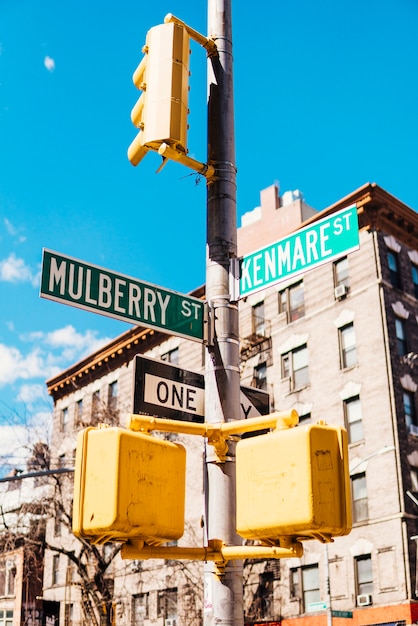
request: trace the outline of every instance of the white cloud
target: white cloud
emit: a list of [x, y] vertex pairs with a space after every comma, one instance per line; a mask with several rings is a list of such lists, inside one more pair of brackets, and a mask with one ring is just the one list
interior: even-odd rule
[[22, 467], [28, 455], [26, 444], [28, 434], [27, 427], [20, 425], [2, 425], [0, 428], [0, 457], [2, 462], [14, 466]]
[[20, 235], [18, 229], [11, 223], [9, 219], [5, 218], [4, 221], [5, 226], [7, 231], [10, 236], [15, 237], [18, 239], [19, 243], [22, 243], [26, 241], [26, 237], [24, 235]]
[[54, 349], [64, 348], [63, 356], [67, 361], [73, 359], [82, 357], [93, 352], [106, 343], [110, 341], [110, 338], [97, 338], [97, 331], [88, 330], [83, 334], [79, 333], [71, 324], [45, 334], [43, 338], [46, 345]]
[[45, 385], [41, 384], [25, 384], [21, 386], [17, 399], [27, 405], [33, 405], [33, 403], [39, 400], [42, 400], [46, 398], [46, 390]]
[[47, 54], [44, 59], [44, 65], [49, 72], [53, 72], [55, 69], [55, 60], [49, 56]]
[[[20, 349], [0, 343], [0, 386], [13, 384], [20, 380], [28, 381], [33, 379], [33, 385], [39, 378], [43, 382], [48, 378], [55, 375], [60, 371], [89, 354], [110, 341], [108, 337], [98, 338], [96, 331], [88, 330], [84, 333], [80, 333], [71, 325], [46, 333], [39, 331], [20, 336], [20, 340], [27, 343], [32, 343], [33, 347], [25, 353]], [[22, 388], [21, 394], [26, 395], [26, 390]]]
[[0, 343], [0, 386], [13, 383], [19, 379], [25, 379], [45, 377], [48, 374], [46, 370], [46, 363], [37, 347], [25, 356], [15, 347], [10, 347]]
[[5, 217], [4, 222], [7, 231], [11, 236], [15, 236], [17, 234], [17, 230], [16, 229], [10, 221], [6, 218]]
[[35, 277], [30, 267], [26, 265], [24, 260], [17, 257], [13, 252], [7, 258], [0, 262], [0, 281], [15, 283], [18, 282], [34, 282]]

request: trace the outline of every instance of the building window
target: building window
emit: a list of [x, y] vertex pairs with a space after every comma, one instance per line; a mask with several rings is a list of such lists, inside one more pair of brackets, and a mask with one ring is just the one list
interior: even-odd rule
[[93, 392], [92, 399], [92, 418], [98, 417], [98, 413], [100, 412], [100, 390], [97, 390]]
[[334, 273], [334, 287], [344, 286], [348, 291], [350, 284], [349, 276], [349, 272], [348, 257], [343, 257], [345, 258], [340, 259], [334, 263], [333, 267]]
[[58, 584], [59, 576], [60, 556], [59, 554], [55, 554], [54, 556], [53, 554], [52, 569], [52, 585], [56, 585]]
[[292, 568], [290, 571], [290, 589], [292, 598], [298, 598], [302, 604], [301, 608], [302, 612], [307, 612], [309, 605], [321, 600], [320, 596], [319, 577], [319, 568], [317, 563], [313, 565], [305, 566], [298, 568]]
[[14, 561], [8, 561], [6, 564], [6, 587], [5, 591], [7, 596], [15, 596], [15, 591], [16, 571], [16, 567]]
[[407, 348], [406, 335], [406, 324], [404, 319], [397, 317], [395, 319], [395, 326], [397, 345], [398, 354], [401, 356], [405, 356], [408, 352]]
[[273, 608], [273, 595], [274, 573], [270, 571], [266, 571], [259, 574], [259, 581], [254, 594], [253, 593], [251, 604], [245, 616], [245, 621], [248, 621], [252, 623], [273, 618], [274, 613]]
[[353, 323], [351, 323], [339, 329], [340, 356], [341, 368], [344, 369], [352, 366], [356, 364], [357, 362], [356, 343], [354, 327]]
[[397, 253], [391, 250], [389, 250], [387, 255], [390, 278], [391, 285], [399, 289], [402, 287], [400, 271], [399, 266], [399, 258]]
[[108, 407], [109, 411], [113, 412], [117, 410], [118, 394], [118, 383], [119, 382], [115, 381], [111, 383], [110, 383], [108, 387]]
[[362, 595], [373, 594], [373, 584], [372, 563], [371, 554], [358, 556], [355, 560], [356, 568], [355, 566], [356, 574], [356, 586], [357, 596]]
[[6, 561], [0, 561], [0, 596], [15, 596], [15, 590], [16, 566], [13, 560]]
[[0, 626], [13, 626], [13, 610], [0, 610]]
[[267, 389], [267, 366], [266, 362], [263, 362], [254, 367], [253, 378], [253, 382], [255, 387], [259, 389], [263, 389], [263, 390]]
[[5, 596], [6, 594], [5, 589], [6, 591], [6, 571], [5, 562], [0, 562], [0, 596]]
[[157, 598], [157, 611], [158, 617], [163, 617], [164, 619], [177, 617], [177, 588], [172, 588], [159, 591]]
[[287, 322], [290, 323], [304, 316], [305, 312], [304, 285], [303, 281], [301, 281], [279, 292], [279, 313], [285, 313]]
[[409, 431], [411, 426], [418, 426], [416, 417], [415, 398], [414, 393], [409, 391], [403, 390], [403, 405], [404, 407], [405, 421]]
[[161, 355], [161, 359], [164, 361], [177, 365], [179, 364], [179, 348], [177, 347]]
[[70, 626], [74, 623], [73, 616], [74, 612], [72, 603], [66, 603], [65, 606], [64, 622], [64, 626]]
[[365, 473], [360, 473], [352, 476], [352, 506], [353, 522], [360, 522], [368, 519], [368, 503], [367, 492], [366, 477]]
[[60, 428], [61, 432], [65, 431], [68, 425], [69, 418], [69, 414], [68, 407], [61, 409], [60, 416]]
[[256, 336], [260, 336], [265, 337], [265, 319], [264, 306], [264, 302], [260, 302], [252, 307], [252, 318], [253, 334]]
[[77, 426], [83, 422], [83, 401], [84, 400], [80, 399], [75, 403], [75, 422]]
[[362, 423], [362, 416], [361, 405], [359, 396], [355, 396], [344, 401], [344, 411], [346, 428], [348, 433], [349, 443], [355, 443], [364, 439]]
[[72, 561], [68, 561], [66, 573], [66, 583], [71, 583], [76, 581], [76, 565]]
[[418, 266], [414, 264], [412, 264], [411, 268], [414, 291], [415, 298], [418, 298]]
[[307, 386], [309, 383], [308, 358], [308, 353], [307, 346], [305, 345], [294, 350], [282, 355], [282, 379], [290, 378], [290, 386], [291, 390], [300, 389]]
[[149, 618], [149, 593], [141, 593], [136, 595], [132, 596], [132, 609], [131, 622], [132, 626], [143, 626], [144, 620]]
[[411, 487], [411, 491], [417, 494], [418, 490], [418, 469], [414, 467], [411, 467], [410, 469]]

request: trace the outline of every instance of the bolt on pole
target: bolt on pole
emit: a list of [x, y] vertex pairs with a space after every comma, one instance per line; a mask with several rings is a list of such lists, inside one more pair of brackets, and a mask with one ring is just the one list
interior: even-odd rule
[[[237, 259], [236, 194], [236, 181], [232, 55], [232, 29], [231, 0], [208, 0], [208, 38], [214, 39], [218, 53], [208, 57], [208, 165], [213, 166], [215, 173], [207, 188], [206, 296], [212, 323], [213, 335], [206, 350], [205, 399], [205, 420], [210, 423], [239, 420], [240, 394], [238, 310], [237, 303], [231, 302], [229, 274], [231, 259]], [[226, 545], [237, 545], [241, 541], [235, 530], [235, 446], [230, 441], [226, 462], [220, 462], [209, 445], [206, 454], [207, 483], [206, 488], [206, 526], [207, 540], [220, 540]], [[241, 560], [231, 560], [222, 565], [208, 562], [205, 567], [204, 626], [243, 626], [243, 581]]]

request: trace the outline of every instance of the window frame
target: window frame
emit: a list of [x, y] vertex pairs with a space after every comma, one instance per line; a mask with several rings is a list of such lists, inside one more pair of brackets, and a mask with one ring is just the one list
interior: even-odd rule
[[68, 406], [64, 407], [60, 410], [60, 432], [64, 432], [66, 431], [69, 424], [69, 410]]
[[79, 398], [81, 399], [76, 400], [74, 409], [75, 419], [75, 424], [78, 425], [82, 423], [83, 421], [83, 409], [84, 411], [83, 402], [83, 398]]
[[[157, 598], [157, 617], [166, 619], [171, 618], [177, 618], [178, 612], [178, 587], [170, 587], [158, 591]], [[175, 606], [175, 612], [172, 610]]]
[[[340, 370], [348, 369], [358, 364], [356, 338], [354, 326], [354, 322], [350, 322], [338, 328], [339, 345], [340, 355]], [[352, 333], [354, 340], [350, 346], [350, 344], [346, 345], [346, 340], [350, 333]]]
[[[366, 472], [359, 472], [351, 476], [352, 509], [352, 513], [353, 523], [361, 523], [369, 520], [368, 499], [366, 475]], [[360, 497], [362, 491], [366, 494]]]
[[255, 388], [263, 390], [267, 390], [267, 362], [263, 361], [255, 366], [253, 370], [253, 380]]
[[118, 401], [118, 380], [115, 380], [108, 384], [108, 410], [114, 413], [117, 409]]
[[407, 334], [406, 321], [403, 317], [395, 316], [395, 332], [397, 348], [398, 355], [402, 357], [408, 354], [408, 345]]
[[[363, 421], [361, 403], [359, 395], [355, 395], [350, 397], [343, 400], [344, 413], [345, 425], [348, 435], [348, 442], [352, 444], [364, 441]], [[359, 410], [360, 416], [356, 418], [356, 416], [351, 414], [351, 408], [355, 406]], [[361, 429], [361, 436], [354, 438], [353, 433], [354, 429], [358, 428], [359, 425]]]
[[176, 347], [164, 353], [160, 356], [161, 360], [170, 363], [174, 365], [178, 365], [179, 363], [179, 347]]
[[57, 586], [59, 583], [60, 561], [60, 554], [53, 554], [52, 557], [52, 568], [51, 572], [52, 576], [52, 586]]
[[294, 283], [283, 289], [278, 292], [278, 302], [279, 314], [285, 314], [287, 323], [289, 324], [305, 316], [305, 298], [304, 281], [302, 279], [296, 283]]
[[418, 299], [418, 265], [412, 262], [411, 263], [411, 274], [414, 292], [414, 296]]
[[392, 250], [388, 250], [387, 255], [387, 261], [389, 273], [389, 280], [393, 288], [402, 289], [402, 281], [400, 269], [399, 257], [399, 253]]
[[[281, 355], [281, 374], [282, 380], [289, 379], [290, 385], [290, 389], [293, 391], [305, 388], [310, 385], [309, 374], [309, 356], [307, 344], [303, 344]], [[306, 364], [301, 367], [295, 368], [295, 362], [303, 351], [306, 353]]]
[[[356, 596], [369, 594], [373, 596], [373, 565], [372, 558], [371, 554], [363, 554], [355, 557], [355, 574]], [[361, 581], [360, 578], [361, 578], [359, 568], [359, 564], [367, 561], [370, 565], [370, 572], [371, 576], [369, 580]]]
[[93, 421], [99, 417], [101, 413], [101, 393], [100, 389], [97, 389], [92, 392], [91, 407], [91, 416]]
[[406, 389], [402, 389], [403, 406], [404, 412], [405, 421], [408, 431], [411, 425], [418, 426], [417, 417], [416, 402], [415, 393]]
[[[301, 604], [301, 612], [305, 613], [309, 604], [313, 602], [318, 602], [321, 600], [320, 579], [319, 564], [317, 563], [297, 567], [289, 569], [290, 581], [290, 598], [299, 600]], [[316, 571], [316, 578], [317, 586], [308, 588], [306, 588], [306, 579], [304, 574], [310, 571]], [[316, 599], [311, 598], [309, 603], [307, 600], [307, 593], [316, 592]]]
[[252, 331], [255, 336], [265, 337], [266, 332], [265, 306], [265, 305], [263, 300], [252, 306], [251, 312], [252, 326]]
[[349, 265], [348, 256], [346, 256], [334, 261], [333, 266], [334, 288], [339, 286], [344, 285], [348, 291], [350, 287], [350, 282]]
[[[149, 592], [144, 592], [140, 593], [131, 595], [131, 625], [139, 626], [145, 619], [149, 619]], [[139, 608], [143, 608], [143, 611], [139, 611]], [[143, 612], [143, 616], [139, 614]]]
[[4, 608], [0, 609], [0, 626], [13, 626], [14, 620], [14, 610], [12, 609], [2, 609]]

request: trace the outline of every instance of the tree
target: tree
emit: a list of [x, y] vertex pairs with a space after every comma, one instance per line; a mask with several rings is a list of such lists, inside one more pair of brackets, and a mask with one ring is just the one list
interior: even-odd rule
[[[96, 545], [75, 537], [72, 532], [73, 459], [53, 459], [47, 443], [38, 441], [33, 446], [27, 462], [27, 472], [18, 471], [0, 480], [0, 489], [5, 496], [0, 507], [0, 555], [25, 544], [25, 566], [24, 575], [27, 586], [38, 580], [37, 596], [45, 596], [46, 584], [42, 595], [42, 581], [45, 563], [50, 563], [45, 572], [46, 576], [55, 575], [50, 564], [54, 562], [54, 555], [61, 556], [61, 583], [65, 574], [65, 583], [78, 590], [82, 619], [93, 626], [110, 626], [115, 623], [114, 616], [115, 608], [120, 600], [115, 589], [115, 568], [120, 579], [127, 572], [132, 572], [132, 562], [121, 561], [117, 558], [122, 544], [114, 543]], [[190, 562], [170, 561], [149, 562], [138, 570], [138, 585], [143, 577], [155, 579], [155, 589], [161, 588], [159, 582], [163, 581], [167, 587], [181, 585], [181, 623], [185, 626], [196, 626], [202, 622], [202, 608], [203, 586], [201, 568]], [[75, 624], [74, 620], [68, 614], [66, 623]], [[189, 537], [194, 533], [188, 528]], [[65, 572], [62, 568], [65, 561]]]
[[[28, 473], [14, 472], [0, 480], [3, 493], [2, 503], [0, 507], [0, 554], [5, 554], [25, 545], [24, 583], [28, 586], [33, 584], [36, 578], [42, 590], [43, 558], [46, 551], [64, 555], [72, 565], [76, 580], [81, 592], [83, 615], [89, 624], [100, 626], [112, 626], [113, 590], [113, 579], [106, 575], [108, 568], [120, 550], [120, 545], [102, 546], [92, 545], [83, 540], [76, 539], [72, 534], [72, 491], [73, 487], [72, 472], [61, 472], [64, 468], [52, 468], [48, 445], [43, 442], [37, 442], [27, 463]], [[46, 533], [46, 523], [52, 524], [56, 532]]]

